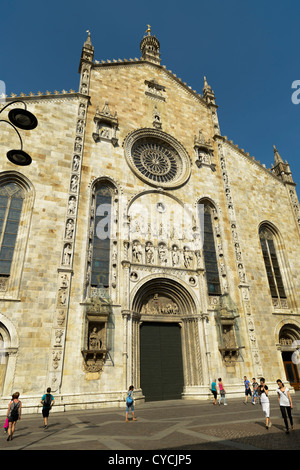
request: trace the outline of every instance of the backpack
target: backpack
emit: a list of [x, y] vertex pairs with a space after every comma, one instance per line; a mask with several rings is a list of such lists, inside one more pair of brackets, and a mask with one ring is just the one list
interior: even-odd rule
[[13, 420], [13, 421], [17, 421], [19, 417], [19, 410], [20, 402], [15, 403], [14, 401], [13, 404], [12, 402], [13, 407], [11, 407], [11, 411], [10, 415]]
[[130, 391], [127, 397], [126, 402], [128, 406], [131, 406], [133, 402], [133, 399], [131, 395], [131, 393]]
[[51, 405], [51, 400], [52, 402], [51, 396], [48, 392], [45, 396], [45, 397], [43, 402], [45, 407], [50, 407]]

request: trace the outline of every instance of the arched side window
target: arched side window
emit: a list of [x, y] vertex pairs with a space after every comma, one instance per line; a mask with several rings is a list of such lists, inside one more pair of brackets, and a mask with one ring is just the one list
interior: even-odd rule
[[210, 202], [206, 201], [200, 201], [200, 204], [204, 204], [203, 226], [203, 254], [205, 267], [208, 292], [209, 295], [221, 295], [221, 290], [219, 274], [219, 270], [216, 251], [215, 239], [213, 223], [213, 217], [214, 207]]
[[93, 238], [93, 250], [91, 276], [91, 287], [103, 287], [108, 288], [110, 284], [110, 266], [111, 232], [112, 203], [113, 189], [108, 183], [101, 183], [103, 184], [98, 184], [95, 190], [94, 208], [95, 218], [95, 224]]
[[13, 181], [0, 187], [0, 267], [0, 275], [5, 276], [9, 276], [10, 274], [13, 256], [15, 249], [16, 241], [18, 232], [25, 193], [23, 189]]
[[281, 274], [277, 256], [276, 249], [275, 237], [272, 231], [266, 226], [261, 226], [259, 233], [260, 242], [266, 270], [269, 286], [272, 298], [282, 299], [286, 299], [286, 295]]
[[18, 299], [21, 285], [21, 280], [26, 254], [26, 248], [28, 240], [35, 195], [35, 191], [31, 182], [23, 175], [15, 171], [5, 171], [0, 173], [0, 298]]

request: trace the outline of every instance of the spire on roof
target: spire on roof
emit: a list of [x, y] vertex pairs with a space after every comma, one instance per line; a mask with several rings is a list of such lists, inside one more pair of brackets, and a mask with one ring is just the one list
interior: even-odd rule
[[204, 76], [204, 84], [203, 93], [203, 97], [209, 105], [210, 104], [215, 104], [215, 95], [207, 81], [206, 76]]
[[151, 26], [147, 24], [146, 36], [144, 36], [140, 44], [140, 48], [142, 55], [142, 60], [144, 60], [152, 62], [156, 64], [160, 65], [160, 44], [158, 40], [155, 36], [151, 35]]
[[82, 64], [85, 63], [91, 63], [93, 62], [94, 52], [94, 48], [91, 41], [91, 34], [89, 30], [87, 30], [88, 36], [83, 46], [81, 56], [79, 68], [79, 73], [81, 72]]
[[275, 145], [273, 145], [274, 153], [275, 166], [280, 163], [284, 163]]
[[88, 36], [84, 44], [84, 47], [90, 49], [94, 50], [92, 49], [94, 49], [91, 42], [91, 34], [89, 30], [85, 31], [88, 33]]
[[284, 162], [277, 149], [275, 145], [273, 145], [274, 155], [274, 161], [275, 165], [272, 169], [272, 173], [273, 173], [284, 181], [284, 182], [293, 183], [292, 175], [290, 167], [287, 161]]

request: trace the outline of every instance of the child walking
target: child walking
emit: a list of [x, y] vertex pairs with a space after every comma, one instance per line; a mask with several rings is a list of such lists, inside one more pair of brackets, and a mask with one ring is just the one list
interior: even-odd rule
[[134, 412], [134, 406], [133, 393], [134, 387], [132, 384], [129, 388], [128, 393], [126, 400], [126, 420], [124, 421], [128, 422], [128, 413], [131, 408], [133, 422], [134, 421], [136, 421], [135, 415]]

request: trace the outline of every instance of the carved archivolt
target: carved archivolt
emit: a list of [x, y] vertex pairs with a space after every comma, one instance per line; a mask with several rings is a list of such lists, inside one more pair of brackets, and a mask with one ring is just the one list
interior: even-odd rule
[[138, 282], [132, 291], [131, 296], [132, 301], [131, 310], [142, 314], [177, 315], [181, 316], [197, 314], [201, 311], [199, 303], [191, 288], [182, 279], [179, 283], [173, 276], [155, 273]]

